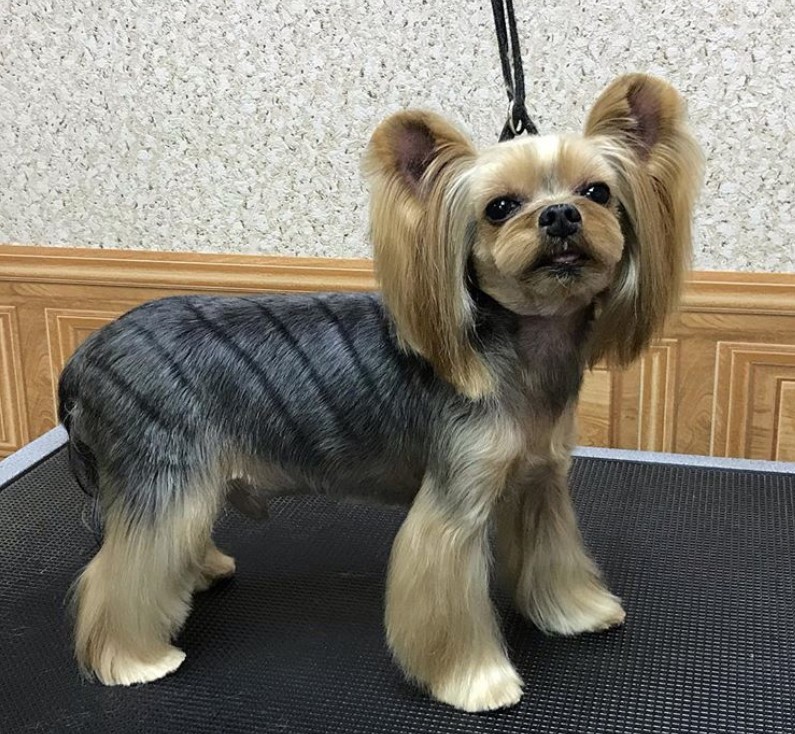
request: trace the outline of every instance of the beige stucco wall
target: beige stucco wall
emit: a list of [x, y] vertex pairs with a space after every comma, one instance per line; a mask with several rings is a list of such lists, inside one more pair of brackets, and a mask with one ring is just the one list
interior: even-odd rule
[[[366, 256], [366, 195], [357, 167], [370, 130], [383, 115], [406, 105], [420, 105], [444, 111], [483, 143], [493, 142], [505, 110], [489, 4], [484, 0], [336, 0], [310, 3], [219, 0], [0, 0], [0, 241], [173, 250], [258, 252], [334, 256]], [[708, 269], [795, 271], [795, 57], [795, 24], [790, 0], [703, 3], [692, 0], [546, 3], [515, 0], [520, 17], [532, 110], [542, 131], [577, 129], [592, 98], [615, 74], [640, 69], [668, 77], [688, 96], [693, 123], [708, 155], [708, 178], [698, 214], [696, 266]]]

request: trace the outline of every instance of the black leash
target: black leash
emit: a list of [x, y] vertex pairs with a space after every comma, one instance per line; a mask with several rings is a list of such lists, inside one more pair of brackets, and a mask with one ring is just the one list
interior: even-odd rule
[[[528, 113], [525, 104], [525, 87], [523, 67], [514, 11], [513, 0], [491, 0], [499, 49], [502, 70], [509, 101], [509, 115], [498, 141], [510, 140], [523, 133], [536, 136], [539, 131]], [[509, 31], [510, 33], [510, 51], [509, 48]]]

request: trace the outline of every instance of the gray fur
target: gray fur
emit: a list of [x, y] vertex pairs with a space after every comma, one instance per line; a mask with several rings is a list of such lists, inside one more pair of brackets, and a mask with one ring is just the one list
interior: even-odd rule
[[60, 416], [70, 433], [77, 471], [99, 484], [101, 505], [122, 501], [135, 517], [149, 516], [190, 490], [202, 473], [219, 472], [220, 490], [231, 485], [241, 505], [250, 505], [232, 468], [242, 466], [256, 484], [259, 466], [278, 470], [281, 486], [266, 487], [268, 495], [308, 491], [360, 497], [388, 503], [410, 504], [429, 467], [443, 487], [455, 427], [506, 409], [555, 417], [576, 397], [582, 376], [587, 316], [571, 326], [562, 319], [520, 319], [480, 292], [473, 294], [479, 307], [475, 341], [500, 379], [500, 394], [486, 401], [471, 402], [435, 375], [427, 361], [399, 349], [390, 319], [376, 294], [266, 295], [246, 297], [183, 296], [154, 301], [137, 308], [90, 336], [71, 358], [60, 379]]

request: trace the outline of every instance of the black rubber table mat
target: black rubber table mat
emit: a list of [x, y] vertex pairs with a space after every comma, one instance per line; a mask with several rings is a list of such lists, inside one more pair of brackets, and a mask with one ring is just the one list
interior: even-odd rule
[[0, 491], [0, 732], [277, 732], [412, 733], [526, 732], [646, 734], [795, 732], [795, 594], [793, 590], [793, 550], [795, 546], [795, 480], [789, 475], [585, 459], [575, 461], [572, 484], [585, 535], [611, 586], [624, 600], [629, 616], [624, 629], [567, 639], [544, 637], [501, 603], [505, 633], [513, 659], [525, 681], [525, 695], [518, 708], [486, 714], [462, 714], [429, 699], [402, 680], [385, 647], [382, 626], [384, 579], [390, 544], [404, 514], [400, 511], [308, 498], [279, 500], [266, 523], [254, 524], [229, 510], [215, 534], [218, 544], [238, 559], [238, 577], [199, 596], [179, 642], [188, 658], [176, 675], [136, 688], [107, 688], [81, 680], [72, 661], [63, 598], [71, 581], [96, 547], [83, 516], [90, 504], [72, 479], [62, 450]]

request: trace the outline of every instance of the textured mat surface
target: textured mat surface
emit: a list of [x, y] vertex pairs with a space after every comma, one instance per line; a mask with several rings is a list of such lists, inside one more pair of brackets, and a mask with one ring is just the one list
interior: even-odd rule
[[402, 518], [402, 512], [314, 499], [289, 499], [275, 503], [270, 521], [256, 525], [230, 511], [221, 521], [216, 537], [220, 546], [238, 558], [238, 577], [200, 596], [178, 643], [188, 655], [177, 675], [134, 689], [107, 688], [80, 680], [71, 658], [63, 600], [71, 580], [96, 547], [83, 518], [90, 505], [72, 479], [61, 451], [0, 491], [0, 732], [241, 732], [423, 734], [499, 733], [762, 734], [793, 731], [795, 719], [795, 592], [792, 585], [795, 544], [795, 480], [794, 476], [587, 459], [575, 462], [572, 484], [584, 532], [612, 587], [624, 600], [629, 619], [624, 629], [570, 639], [546, 638], [505, 608], [503, 625], [513, 658], [526, 683], [525, 698], [515, 709], [483, 715], [462, 714], [428, 699], [403, 681], [385, 649], [382, 628], [384, 576], [390, 543]]

